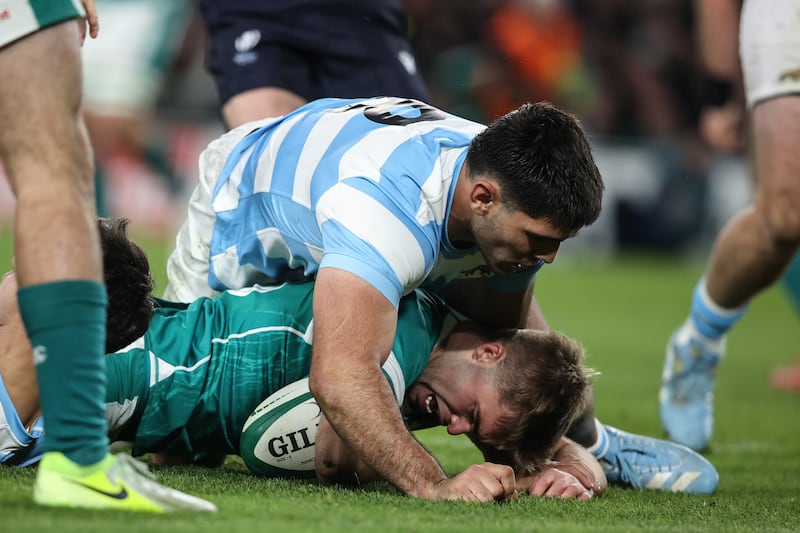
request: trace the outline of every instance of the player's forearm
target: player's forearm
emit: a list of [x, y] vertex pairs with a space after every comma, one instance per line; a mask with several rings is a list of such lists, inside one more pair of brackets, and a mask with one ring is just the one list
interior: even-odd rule
[[698, 45], [703, 64], [709, 75], [715, 78], [728, 80], [732, 82], [738, 78], [739, 72], [738, 39], [739, 7], [740, 2], [736, 0], [695, 0]]
[[398, 311], [385, 296], [363, 280], [346, 271], [325, 267], [318, 273], [314, 298], [314, 349], [309, 379], [309, 386], [325, 416], [338, 435], [362, 460], [399, 489], [410, 495], [431, 498], [435, 496], [436, 484], [447, 479], [440, 466], [413, 437], [405, 427], [395, 398], [381, 368], [392, 348]]
[[[326, 379], [316, 383], [312, 373], [311, 388], [326, 417], [344, 443], [367, 465], [379, 475], [405, 493], [416, 497], [433, 498], [435, 485], [448, 478], [438, 463], [416, 440], [404, 426], [397, 404], [385, 379], [379, 369], [361, 370], [358, 376], [331, 378], [330, 374], [326, 374]], [[325, 465], [326, 458], [319, 458], [324, 468], [336, 465]], [[336, 386], [337, 383], [349, 383], [347, 387]]]

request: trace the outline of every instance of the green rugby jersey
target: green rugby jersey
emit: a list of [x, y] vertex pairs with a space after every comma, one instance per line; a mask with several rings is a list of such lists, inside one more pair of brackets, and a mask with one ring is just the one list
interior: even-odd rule
[[[226, 291], [214, 299], [203, 298], [188, 305], [158, 308], [145, 336], [127, 348], [107, 357], [108, 379], [107, 406], [112, 440], [134, 440], [134, 455], [150, 452], [165, 451], [194, 459], [201, 453], [219, 453], [238, 454], [241, 429], [252, 410], [264, 399], [284, 386], [308, 376], [311, 358], [313, 282]], [[439, 298], [423, 291], [415, 291], [403, 299], [399, 312], [398, 326], [392, 352], [383, 369], [400, 403], [404, 392], [424, 369], [449, 312]]]

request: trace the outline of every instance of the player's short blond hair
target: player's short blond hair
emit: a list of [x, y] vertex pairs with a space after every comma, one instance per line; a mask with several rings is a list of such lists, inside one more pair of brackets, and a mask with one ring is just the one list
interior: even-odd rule
[[504, 343], [507, 354], [498, 364], [495, 376], [501, 406], [505, 407], [506, 414], [500, 416], [498, 429], [486, 444], [498, 451], [511, 453], [518, 463], [532, 464], [544, 460], [552, 449], [586, 407], [591, 390], [590, 377], [596, 373], [582, 364], [586, 351], [580, 343], [559, 332], [527, 329], [514, 330], [504, 330], [498, 340]]

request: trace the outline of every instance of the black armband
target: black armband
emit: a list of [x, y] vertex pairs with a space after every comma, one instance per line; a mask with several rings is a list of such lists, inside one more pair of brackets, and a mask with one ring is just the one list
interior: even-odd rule
[[734, 89], [734, 83], [726, 79], [707, 76], [702, 83], [702, 102], [705, 107], [722, 107], [729, 103], [733, 97]]

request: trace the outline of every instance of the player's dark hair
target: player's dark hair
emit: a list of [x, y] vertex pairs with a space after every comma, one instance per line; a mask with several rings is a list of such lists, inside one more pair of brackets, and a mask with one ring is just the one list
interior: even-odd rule
[[104, 278], [108, 296], [106, 346], [106, 353], [112, 353], [128, 345], [145, 333], [154, 312], [155, 302], [152, 292], [155, 286], [151, 273], [147, 255], [127, 234], [128, 220], [123, 218], [113, 219], [100, 218], [98, 222], [103, 258]]
[[521, 211], [533, 218], [546, 220], [567, 233], [573, 233], [594, 222], [600, 214], [604, 185], [593, 158], [588, 140], [578, 121], [574, 116], [547, 103], [542, 102], [526, 104], [496, 120], [471, 141], [466, 160], [471, 179], [482, 176], [492, 177], [499, 182], [503, 200], [509, 208]]
[[488, 444], [501, 452], [511, 452], [515, 458], [515, 466], [523, 465], [527, 467], [537, 466], [546, 459], [552, 449], [586, 407], [591, 387], [589, 377], [595, 373], [582, 365], [585, 350], [581, 344], [558, 332], [526, 329], [500, 331], [506, 350], [506, 357], [498, 363], [496, 378], [500, 404], [508, 409], [508, 414], [500, 417], [497, 431]]

